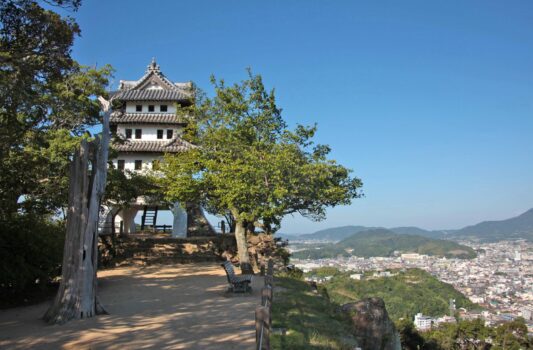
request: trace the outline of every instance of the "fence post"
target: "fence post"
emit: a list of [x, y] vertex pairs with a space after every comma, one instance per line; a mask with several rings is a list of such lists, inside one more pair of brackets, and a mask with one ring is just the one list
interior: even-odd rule
[[269, 259], [267, 265], [268, 263], [267, 270], [267, 275], [273, 276], [273, 266], [274, 264], [272, 259]]
[[268, 274], [264, 276], [264, 285], [267, 286], [273, 287], [273, 276]]
[[264, 336], [263, 334], [264, 348], [266, 350], [270, 350], [270, 341], [271, 321], [271, 311], [270, 304], [265, 310], [266, 316], [265, 314], [264, 329]]
[[270, 350], [270, 327], [271, 323], [270, 318], [270, 311], [268, 307], [261, 306], [257, 306], [255, 312], [256, 339], [257, 350]]
[[270, 307], [272, 303], [272, 296], [273, 298], [272, 288], [270, 285], [266, 285], [262, 288], [261, 293], [261, 305]]

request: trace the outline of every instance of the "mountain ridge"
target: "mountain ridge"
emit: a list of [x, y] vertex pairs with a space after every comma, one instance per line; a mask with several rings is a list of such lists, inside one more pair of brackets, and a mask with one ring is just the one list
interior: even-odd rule
[[293, 257], [307, 259], [333, 258], [340, 255], [345, 256], [350, 256], [369, 257], [380, 256], [384, 257], [393, 256], [399, 253], [415, 253], [445, 257], [450, 258], [473, 258], [477, 255], [472, 248], [447, 240], [441, 240], [417, 235], [405, 234], [399, 234], [386, 229], [372, 229], [358, 232], [334, 244], [324, 244], [320, 246], [315, 246], [310, 249], [305, 249], [293, 252]]
[[477, 224], [466, 226], [460, 229], [452, 230], [427, 230], [414, 226], [407, 226], [387, 228], [383, 227], [370, 227], [358, 225], [349, 225], [324, 229], [311, 233], [295, 235], [281, 234], [284, 238], [296, 240], [317, 240], [340, 241], [356, 233], [369, 230], [380, 229], [385, 229], [401, 235], [408, 234], [412, 234], [430, 238], [441, 239], [464, 240], [466, 239], [484, 242], [491, 242], [503, 240], [510, 240], [525, 239], [533, 242], [533, 207], [525, 212], [517, 216], [502, 220], [496, 220], [484, 221]]

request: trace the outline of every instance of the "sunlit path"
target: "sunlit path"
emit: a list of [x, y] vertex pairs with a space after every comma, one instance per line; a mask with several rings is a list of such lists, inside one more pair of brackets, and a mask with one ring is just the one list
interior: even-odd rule
[[110, 314], [90, 319], [74, 321], [62, 326], [48, 326], [40, 319], [49, 303], [26, 307], [0, 311], [0, 348], [13, 349], [165, 349], [253, 349], [255, 340], [254, 325], [254, 310], [260, 299], [261, 277], [254, 277], [252, 294], [234, 295], [226, 293], [226, 278], [223, 270], [216, 263], [121, 268], [99, 272], [100, 298]]

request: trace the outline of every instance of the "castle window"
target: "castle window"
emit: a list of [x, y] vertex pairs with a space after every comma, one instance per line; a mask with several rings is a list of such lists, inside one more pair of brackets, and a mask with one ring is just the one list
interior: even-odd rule
[[165, 132], [161, 129], [160, 129], [158, 130], [157, 131], [157, 139], [163, 139], [163, 132]]
[[142, 160], [135, 160], [135, 170], [141, 170], [142, 168]]
[[155, 110], [155, 106], [153, 105], [149, 105], [148, 108], [149, 113], [150, 112], [154, 112]]
[[167, 139], [171, 139], [173, 136], [173, 131], [172, 129], [168, 129], [167, 132]]
[[115, 124], [111, 125], [110, 126], [110, 133], [112, 134], [116, 134], [117, 132], [117, 125]]
[[117, 162], [117, 166], [118, 170], [123, 171], [124, 171], [125, 167], [125, 160], [120, 160], [120, 158]]
[[160, 111], [163, 112], [167, 112], [168, 108], [167, 109], [167, 105], [160, 105]]
[[126, 139], [131, 139], [132, 137], [132, 129], [126, 129], [125, 131], [126, 135]]
[[135, 138], [137, 139], [141, 139], [142, 137], [142, 129], [135, 129]]
[[142, 112], [142, 105], [136, 105], [136, 111], [138, 112]]

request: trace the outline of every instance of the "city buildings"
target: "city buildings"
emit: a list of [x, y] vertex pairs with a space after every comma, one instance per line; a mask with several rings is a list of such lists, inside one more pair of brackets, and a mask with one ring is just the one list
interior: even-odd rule
[[350, 271], [354, 279], [359, 275], [363, 276], [365, 271], [377, 271], [376, 277], [387, 275], [382, 272], [394, 269], [419, 268], [425, 270], [444, 282], [452, 285], [472, 301], [478, 304], [484, 311], [461, 310], [461, 318], [484, 318], [486, 323], [494, 325], [518, 317], [524, 317], [531, 333], [533, 330], [533, 243], [524, 241], [502, 241], [495, 243], [460, 242], [473, 247], [479, 255], [474, 259], [451, 259], [413, 254], [401, 254], [401, 256], [364, 258], [356, 256], [314, 260], [292, 260], [296, 266], [306, 271], [325, 266], [335, 267], [343, 271]]

